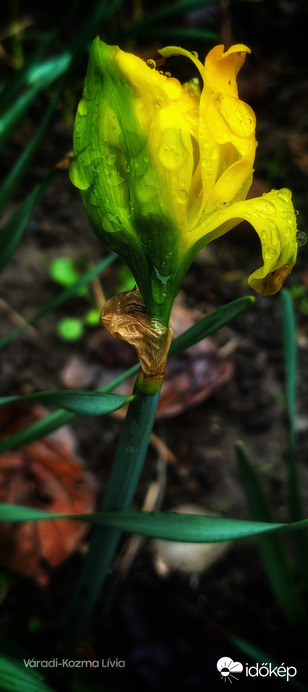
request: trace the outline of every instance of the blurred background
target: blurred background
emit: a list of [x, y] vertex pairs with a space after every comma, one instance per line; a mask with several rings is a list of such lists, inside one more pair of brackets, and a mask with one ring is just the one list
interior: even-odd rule
[[[90, 45], [95, 35], [145, 59], [159, 60], [158, 48], [176, 44], [198, 53], [201, 61], [214, 44], [244, 43], [252, 49], [239, 76], [239, 96], [254, 108], [257, 118], [257, 152], [251, 198], [274, 188], [291, 188], [300, 231], [307, 232], [308, 121], [307, 32], [308, 7], [306, 0], [177, 0], [166, 2], [142, 0], [40, 2], [10, 0], [1, 8], [0, 45], [0, 215], [2, 251], [0, 286], [1, 396], [64, 388], [96, 388], [137, 361], [129, 345], [113, 341], [97, 325], [103, 300], [134, 285], [129, 272], [118, 258], [69, 299], [54, 305], [53, 300], [110, 254], [91, 232], [78, 190], [71, 185], [68, 174], [75, 112], [82, 91]], [[262, 551], [253, 539], [234, 542], [218, 552], [211, 548], [180, 554], [171, 546], [124, 536], [119, 556], [78, 655], [89, 659], [125, 659], [125, 677], [122, 668], [93, 671], [82, 689], [121, 691], [139, 688], [155, 692], [217, 691], [222, 685], [215, 662], [224, 655], [240, 661], [270, 660], [296, 666], [305, 680], [305, 647], [297, 626], [292, 627], [275, 596]], [[287, 455], [289, 446], [280, 298], [257, 296], [253, 307], [210, 339], [171, 362], [147, 461], [133, 507], [137, 508], [196, 511], [246, 519], [251, 517], [235, 455], [235, 442], [242, 439], [278, 521], [288, 521]], [[59, 655], [68, 605], [87, 549], [88, 533], [74, 530], [69, 521], [65, 529], [7, 528], [0, 531], [0, 629], [4, 651], [11, 651], [8, 641], [38, 660]], [[55, 509], [72, 508], [87, 511], [96, 506], [106, 483], [122, 425], [121, 413], [103, 418], [79, 418], [50, 438], [5, 452], [0, 456], [0, 500]], [[200, 253], [184, 280], [172, 320], [177, 334], [207, 313], [250, 292], [246, 277], [260, 264], [260, 242], [249, 225], [244, 223]], [[308, 379], [308, 292], [307, 247], [300, 247], [297, 264], [287, 282], [296, 313], [299, 362], [297, 431], [300, 480], [307, 517]], [[49, 413], [37, 406], [0, 410], [0, 439], [15, 433]], [[163, 67], [183, 82], [196, 76], [192, 63], [172, 57]], [[300, 584], [305, 597], [307, 581]]]

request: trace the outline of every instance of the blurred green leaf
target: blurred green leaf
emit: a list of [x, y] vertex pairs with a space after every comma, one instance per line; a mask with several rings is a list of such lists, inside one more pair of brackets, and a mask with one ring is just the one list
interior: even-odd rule
[[[36, 82], [41, 70], [41, 62], [49, 49], [54, 46], [59, 36], [65, 27], [71, 23], [76, 15], [80, 12], [82, 4], [86, 4], [86, 0], [74, 0], [69, 5], [66, 11], [62, 15], [56, 27], [41, 37], [38, 47], [33, 51], [27, 59], [23, 67], [12, 76], [5, 86], [1, 94], [0, 105], [0, 115], [6, 112], [13, 102], [16, 102], [21, 93], [24, 88], [34, 84]], [[46, 61], [47, 66], [50, 61]]]
[[19, 242], [26, 227], [30, 217], [41, 198], [58, 172], [59, 171], [53, 170], [47, 174], [43, 180], [28, 196], [20, 206], [0, 234], [0, 274], [11, 258]]
[[[284, 352], [284, 361], [286, 381], [287, 404], [289, 419], [290, 432], [289, 436], [288, 473], [288, 490], [289, 496], [290, 518], [294, 521], [302, 519], [304, 515], [300, 484], [298, 460], [296, 420], [297, 416], [297, 361], [298, 361], [296, 328], [295, 316], [292, 299], [289, 291], [283, 289], [280, 296], [281, 306], [282, 333]], [[308, 544], [307, 535], [298, 535], [294, 539], [298, 561], [308, 588]]]
[[98, 309], [96, 308], [91, 308], [86, 314], [84, 318], [84, 322], [88, 325], [94, 327], [99, 325], [100, 313], [102, 312]]
[[55, 692], [55, 690], [45, 683], [42, 674], [33, 669], [27, 667], [22, 663], [6, 656], [0, 655], [0, 687], [3, 692]]
[[[292, 569], [292, 565], [285, 545], [281, 536], [277, 535], [259, 537], [258, 542], [264, 565], [276, 599], [289, 621], [294, 625], [304, 617], [305, 608], [299, 594]], [[275, 522], [272, 509], [262, 487], [258, 476], [250, 461], [247, 453], [242, 443], [237, 443], [236, 447], [239, 469], [242, 482], [251, 516], [253, 520], [264, 522]]]
[[216, 41], [219, 37], [217, 32], [212, 30], [188, 28], [189, 27], [176, 28], [156, 26], [150, 26], [144, 28], [142, 32], [144, 36], [149, 36], [156, 37], [160, 40], [168, 40], [168, 43], [171, 43], [173, 39], [176, 41]]
[[202, 9], [209, 5], [216, 4], [216, 0], [178, 0], [177, 2], [171, 3], [165, 3], [160, 9], [142, 17], [135, 22], [124, 32], [125, 36], [130, 36], [142, 35], [145, 30], [154, 25], [160, 23], [161, 27], [164, 21], [177, 14], [188, 12], [192, 12], [200, 8]]
[[0, 188], [0, 212], [13, 194], [26, 174], [29, 167], [42, 141], [51, 119], [57, 99], [53, 99], [44, 116], [38, 129], [35, 134], [29, 142], [24, 148], [21, 154]]
[[84, 329], [82, 320], [77, 318], [67, 317], [60, 320], [57, 326], [57, 332], [60, 338], [65, 341], [76, 341], [80, 339], [84, 333]]
[[75, 267], [74, 263], [71, 258], [65, 257], [59, 257], [52, 260], [50, 267], [50, 274], [54, 281], [55, 281], [62, 285], [67, 287], [71, 286], [79, 280], [80, 276]]
[[39, 69], [37, 65], [37, 79], [35, 84], [25, 93], [19, 96], [18, 101], [13, 101], [0, 118], [0, 150], [15, 130], [21, 121], [25, 116], [28, 109], [40, 91], [48, 86], [66, 71], [71, 61], [71, 56], [68, 52], [57, 57], [42, 64], [39, 78]]
[[292, 299], [288, 290], [284, 289], [280, 293], [281, 305], [282, 329], [282, 334], [284, 350], [284, 360], [286, 379], [286, 383], [287, 399], [291, 430], [295, 432], [296, 426], [296, 406], [297, 374], [297, 355], [296, 332], [295, 318]]

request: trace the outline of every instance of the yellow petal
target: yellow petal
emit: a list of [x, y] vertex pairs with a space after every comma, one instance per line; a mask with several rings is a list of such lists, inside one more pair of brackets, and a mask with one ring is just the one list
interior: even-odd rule
[[215, 46], [208, 54], [205, 60], [204, 73], [204, 84], [213, 92], [235, 97], [238, 96], [236, 77], [245, 60], [246, 54], [251, 52], [249, 48], [242, 44], [238, 44], [231, 46], [225, 53], [223, 45]]
[[[264, 193], [262, 197], [241, 201], [226, 205], [210, 214], [204, 216], [204, 220], [197, 231], [193, 231], [191, 235], [195, 237], [197, 247], [205, 245], [229, 231], [242, 220], [246, 220], [255, 228], [261, 243], [263, 265], [252, 274], [248, 280], [250, 285], [256, 292], [266, 295], [276, 293], [282, 286], [285, 279], [291, 271], [296, 260], [297, 252], [296, 234], [297, 232], [295, 212], [292, 203], [290, 190], [282, 189]], [[197, 241], [197, 232], [200, 237]]]
[[[179, 81], [151, 69], [139, 58], [119, 50], [116, 62], [122, 78], [133, 92], [133, 106], [139, 135], [145, 139], [149, 161], [149, 175], [157, 181], [152, 183], [153, 197], [163, 213], [170, 217], [183, 233], [187, 233], [187, 205], [192, 177], [195, 166], [195, 157], [193, 139], [197, 140], [197, 127], [199, 111], [199, 100], [192, 89], [183, 89]], [[143, 212], [147, 212], [146, 201], [153, 207], [153, 203], [149, 196], [149, 182], [147, 177], [142, 177], [133, 191], [134, 196], [133, 207], [139, 205]]]

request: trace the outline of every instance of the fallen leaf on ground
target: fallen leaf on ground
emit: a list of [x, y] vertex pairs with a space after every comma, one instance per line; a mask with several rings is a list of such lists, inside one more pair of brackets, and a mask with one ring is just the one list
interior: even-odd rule
[[[81, 462], [74, 454], [75, 439], [67, 427], [53, 435], [14, 451], [6, 452], [0, 456], [0, 502], [10, 503], [39, 508], [54, 512], [73, 512], [80, 513], [93, 512], [95, 505], [95, 495], [94, 484], [89, 473], [85, 471]], [[3, 567], [36, 580], [38, 584], [45, 586], [49, 581], [53, 569], [58, 567], [77, 549], [88, 530], [88, 526], [78, 521], [62, 519], [40, 522], [6, 523], [0, 524], [0, 562]], [[24, 426], [24, 416], [20, 409], [20, 416], [16, 418], [16, 408], [8, 407], [0, 413], [1, 430], [7, 434], [11, 434]], [[35, 406], [26, 415], [28, 424], [43, 417], [44, 413], [41, 407]]]

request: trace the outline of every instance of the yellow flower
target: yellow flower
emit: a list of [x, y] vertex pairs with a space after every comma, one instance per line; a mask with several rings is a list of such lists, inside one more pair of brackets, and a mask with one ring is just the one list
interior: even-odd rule
[[201, 87], [197, 79], [183, 85], [176, 79], [156, 70], [154, 61], [145, 62], [132, 54], [125, 53], [116, 46], [109, 46], [97, 39], [93, 42], [83, 96], [79, 104], [74, 133], [74, 158], [70, 171], [72, 182], [80, 188], [93, 230], [124, 258], [131, 269], [145, 301], [147, 312], [167, 322], [172, 303], [184, 275], [198, 250], [245, 219], [254, 227], [261, 241], [263, 265], [249, 277], [249, 283], [258, 292], [268, 294], [277, 292], [292, 269], [296, 258], [296, 220], [289, 190], [272, 191], [259, 198], [245, 200], [252, 180], [256, 144], [255, 135], [255, 115], [251, 108], [238, 97], [236, 77], [250, 49], [243, 45], [235, 45], [225, 52], [223, 46], [217, 46], [209, 52], [203, 65], [195, 54], [176, 47], [165, 48], [159, 52], [164, 56], [181, 55], [191, 59], [198, 69], [202, 80]]

